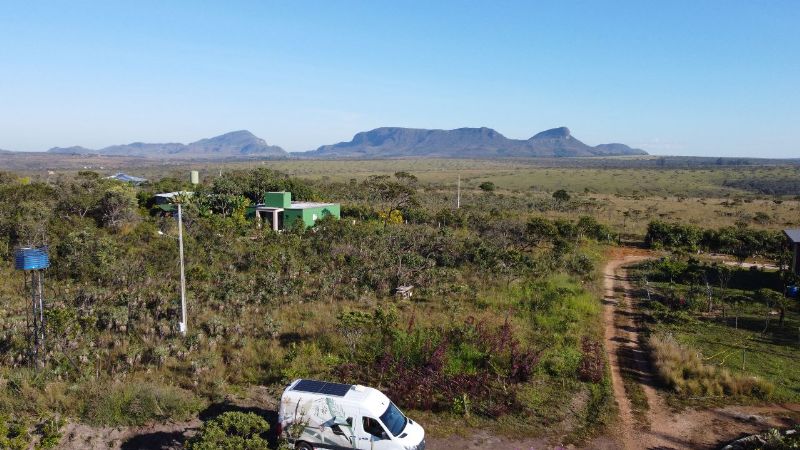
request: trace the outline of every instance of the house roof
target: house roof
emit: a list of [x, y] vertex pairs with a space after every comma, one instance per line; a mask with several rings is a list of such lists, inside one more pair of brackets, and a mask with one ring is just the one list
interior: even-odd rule
[[320, 207], [331, 206], [335, 205], [333, 203], [311, 202], [291, 202], [291, 205], [289, 209], [302, 209]]
[[134, 184], [143, 183], [147, 181], [147, 179], [133, 176], [121, 172], [114, 175], [106, 177], [106, 179], [115, 179], [119, 181], [125, 182], [136, 183]]
[[170, 199], [178, 195], [193, 195], [194, 192], [188, 191], [178, 191], [174, 192], [162, 193], [155, 194], [155, 197], [158, 197]]
[[800, 243], [800, 229], [787, 229], [783, 230], [784, 234], [794, 243]]

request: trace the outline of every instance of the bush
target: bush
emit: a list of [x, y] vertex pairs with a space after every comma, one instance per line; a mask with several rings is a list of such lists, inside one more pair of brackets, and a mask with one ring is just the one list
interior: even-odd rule
[[12, 450], [26, 450], [29, 446], [30, 436], [25, 425], [23, 423], [11, 420], [8, 416], [0, 416], [0, 448]]
[[83, 393], [84, 403], [81, 413], [84, 420], [91, 424], [112, 426], [119, 425], [139, 426], [151, 421], [176, 420], [184, 420], [199, 411], [203, 405], [192, 393], [176, 387], [160, 385], [144, 382], [135, 382], [127, 384], [115, 383], [109, 386], [102, 386], [92, 385]]
[[65, 421], [61, 418], [55, 417], [44, 419], [38, 426], [36, 430], [40, 437], [39, 442], [36, 449], [39, 450], [55, 448], [59, 443], [62, 436], [61, 429], [64, 425]]
[[391, 398], [404, 407], [435, 411], [457, 410], [462, 414], [469, 412], [489, 417], [496, 417], [518, 409], [516, 390], [508, 387], [529, 381], [540, 355], [529, 348], [524, 348], [515, 336], [509, 322], [495, 328], [469, 318], [464, 324], [442, 328], [415, 328], [410, 324], [407, 331], [391, 330], [391, 320], [381, 327], [382, 335], [361, 340], [377, 348], [362, 351], [353, 362], [340, 365], [338, 369], [339, 378], [352, 382], [379, 386]]
[[482, 182], [479, 186], [480, 189], [486, 192], [490, 192], [495, 191], [496, 187], [494, 183], [490, 181]]
[[204, 423], [200, 431], [187, 442], [187, 450], [255, 450], [268, 449], [268, 443], [263, 436], [269, 431], [269, 424], [261, 417], [253, 413], [231, 412], [225, 412], [219, 416]]
[[605, 367], [604, 350], [601, 344], [597, 341], [584, 337], [581, 344], [582, 357], [578, 369], [578, 375], [580, 380], [590, 382], [597, 383], [601, 381], [605, 373]]

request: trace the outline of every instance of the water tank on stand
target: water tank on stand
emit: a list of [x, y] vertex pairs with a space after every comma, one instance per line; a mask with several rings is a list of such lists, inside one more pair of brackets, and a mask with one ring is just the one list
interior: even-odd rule
[[46, 247], [41, 247], [35, 248], [28, 247], [17, 249], [15, 253], [15, 269], [24, 271], [45, 269], [50, 266], [48, 248]]

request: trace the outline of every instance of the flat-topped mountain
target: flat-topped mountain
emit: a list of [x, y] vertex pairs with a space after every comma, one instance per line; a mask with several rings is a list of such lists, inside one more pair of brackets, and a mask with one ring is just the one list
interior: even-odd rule
[[357, 133], [351, 141], [330, 145], [322, 146], [315, 150], [297, 154], [305, 157], [348, 158], [419, 157], [566, 157], [636, 155], [647, 155], [645, 151], [616, 143], [590, 146], [573, 137], [569, 129], [565, 127], [555, 128], [541, 132], [526, 140], [509, 139], [491, 128], [462, 128], [451, 130], [400, 128], [402, 127], [382, 127], [370, 131]]
[[77, 146], [63, 148], [55, 147], [48, 150], [49, 153], [66, 154], [93, 154], [113, 156], [155, 157], [168, 158], [204, 158], [209, 159], [247, 157], [282, 157], [288, 155], [280, 146], [268, 145], [266, 141], [245, 130], [228, 133], [211, 138], [203, 139], [188, 144], [174, 143], [148, 143], [138, 142], [122, 145], [115, 145], [95, 150]]

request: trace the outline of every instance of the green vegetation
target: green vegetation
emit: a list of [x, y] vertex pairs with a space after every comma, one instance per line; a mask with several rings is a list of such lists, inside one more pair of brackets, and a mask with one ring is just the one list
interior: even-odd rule
[[82, 394], [82, 419], [90, 424], [101, 425], [141, 425], [155, 421], [172, 420], [185, 420], [197, 413], [204, 403], [189, 392], [179, 388], [175, 387], [143, 382], [133, 383], [115, 383], [104, 386], [88, 386]]
[[[596, 267], [605, 246], [617, 239], [614, 231], [591, 216], [546, 216], [542, 211], [563, 211], [586, 199], [547, 198], [530, 205], [520, 197], [480, 191], [466, 194], [471, 204], [454, 210], [452, 193], [430, 188], [407, 171], [344, 182], [308, 182], [264, 168], [226, 172], [195, 187], [170, 176], [136, 187], [101, 178], [91, 171], [70, 177], [24, 182], [9, 174], [0, 175], [0, 254], [8, 262], [15, 246], [49, 244], [52, 265], [47, 274], [47, 367], [37, 371], [26, 368], [25, 316], [26, 298], [20, 277], [7, 262], [0, 265], [0, 277], [21, 281], [0, 286], [2, 310], [0, 409], [15, 423], [34, 424], [56, 415], [93, 425], [128, 426], [187, 419], [251, 385], [264, 385], [277, 394], [292, 378], [309, 377], [367, 384], [381, 388], [414, 416], [440, 424], [432, 433], [468, 424], [545, 435], [554, 422], [572, 421], [577, 437], [589, 436], [610, 421], [613, 403], [600, 336]], [[273, 190], [291, 190], [296, 199], [341, 201], [343, 220], [324, 219], [311, 229], [297, 227], [277, 234], [246, 219], [246, 208]], [[155, 192], [193, 190], [178, 200], [183, 203], [189, 333], [184, 337], [176, 330], [179, 314], [176, 225], [169, 211], [154, 206]], [[394, 297], [398, 285], [414, 285], [412, 299]], [[209, 425], [207, 435], [216, 435], [228, 425]], [[435, 384], [450, 387], [431, 396]]]
[[762, 435], [755, 436], [755, 439], [749, 439], [748, 442], [742, 443], [738, 448], [745, 450], [791, 450], [800, 448], [800, 426], [796, 426], [783, 431], [772, 429]]
[[679, 395], [687, 397], [699, 397], [744, 396], [765, 400], [770, 397], [774, 388], [771, 384], [755, 377], [732, 376], [728, 370], [705, 364], [695, 352], [683, 345], [679, 344], [669, 335], [652, 335], [648, 342], [652, 355], [653, 362], [657, 370], [657, 375], [664, 384]]
[[787, 258], [784, 234], [775, 230], [759, 230], [747, 228], [746, 224], [734, 227], [728, 227], [717, 229], [702, 229], [696, 226], [677, 223], [667, 223], [659, 221], [653, 221], [648, 226], [645, 243], [654, 248], [664, 248], [675, 251], [682, 251], [695, 252], [700, 249], [707, 251], [733, 255], [742, 261], [748, 258], [763, 256], [776, 260], [781, 259], [786, 262]]
[[795, 281], [776, 272], [734, 267], [688, 258], [645, 262], [629, 272], [642, 283], [640, 293], [650, 318], [650, 346], [655, 367], [662, 382], [676, 393], [681, 402], [709, 402], [751, 401], [758, 399], [793, 402], [800, 401], [800, 363], [796, 356], [800, 343], [800, 308], [797, 301], [783, 297], [784, 286]]
[[[796, 304], [780, 295], [789, 280], [776, 273], [729, 268], [685, 257], [699, 249], [785, 263], [777, 228], [798, 223], [800, 203], [782, 189], [798, 168], [786, 166], [659, 166], [648, 158], [558, 162], [509, 160], [279, 161], [228, 164], [193, 187], [172, 167], [144, 168], [140, 174], [154, 181], [136, 187], [104, 179], [90, 170], [45, 177], [0, 173], [0, 279], [19, 281], [0, 284], [0, 406], [7, 442], [57, 442], [62, 418], [94, 425], [129, 426], [188, 419], [253, 385], [264, 385], [276, 396], [292, 378], [311, 377], [379, 386], [433, 434], [465, 432], [464, 424], [510, 435], [546, 435], [559, 426], [573, 431], [570, 441], [585, 439], [614, 420], [615, 407], [602, 343], [599, 264], [607, 247], [623, 240], [641, 240], [676, 253], [676, 258], [648, 263], [633, 271], [642, 283], [653, 338], [669, 343], [658, 358], [677, 402], [722, 395], [722, 401], [798, 400], [797, 333], [800, 317]], [[36, 371], [27, 367], [25, 332], [26, 292], [9, 262], [15, 246], [48, 244], [53, 265], [47, 273], [47, 368]], [[325, 219], [311, 229], [295, 228], [279, 233], [260, 228], [246, 216], [247, 208], [272, 190], [290, 190], [296, 200], [341, 202], [342, 220]], [[175, 219], [155, 204], [154, 193], [193, 190], [183, 198], [189, 333], [183, 337], [176, 328], [180, 312]], [[630, 377], [623, 381], [637, 413], [647, 408], [641, 387]], [[393, 290], [399, 285], [413, 285], [412, 298], [396, 297]], [[229, 436], [224, 425], [208, 425], [208, 435]], [[457, 177], [462, 176], [461, 209], [455, 209]], [[763, 381], [745, 386], [753, 375]]]
[[187, 450], [267, 450], [268, 442], [264, 437], [269, 430], [269, 424], [261, 417], [253, 413], [231, 412], [226, 412], [204, 423], [196, 435], [189, 440], [186, 446]]

